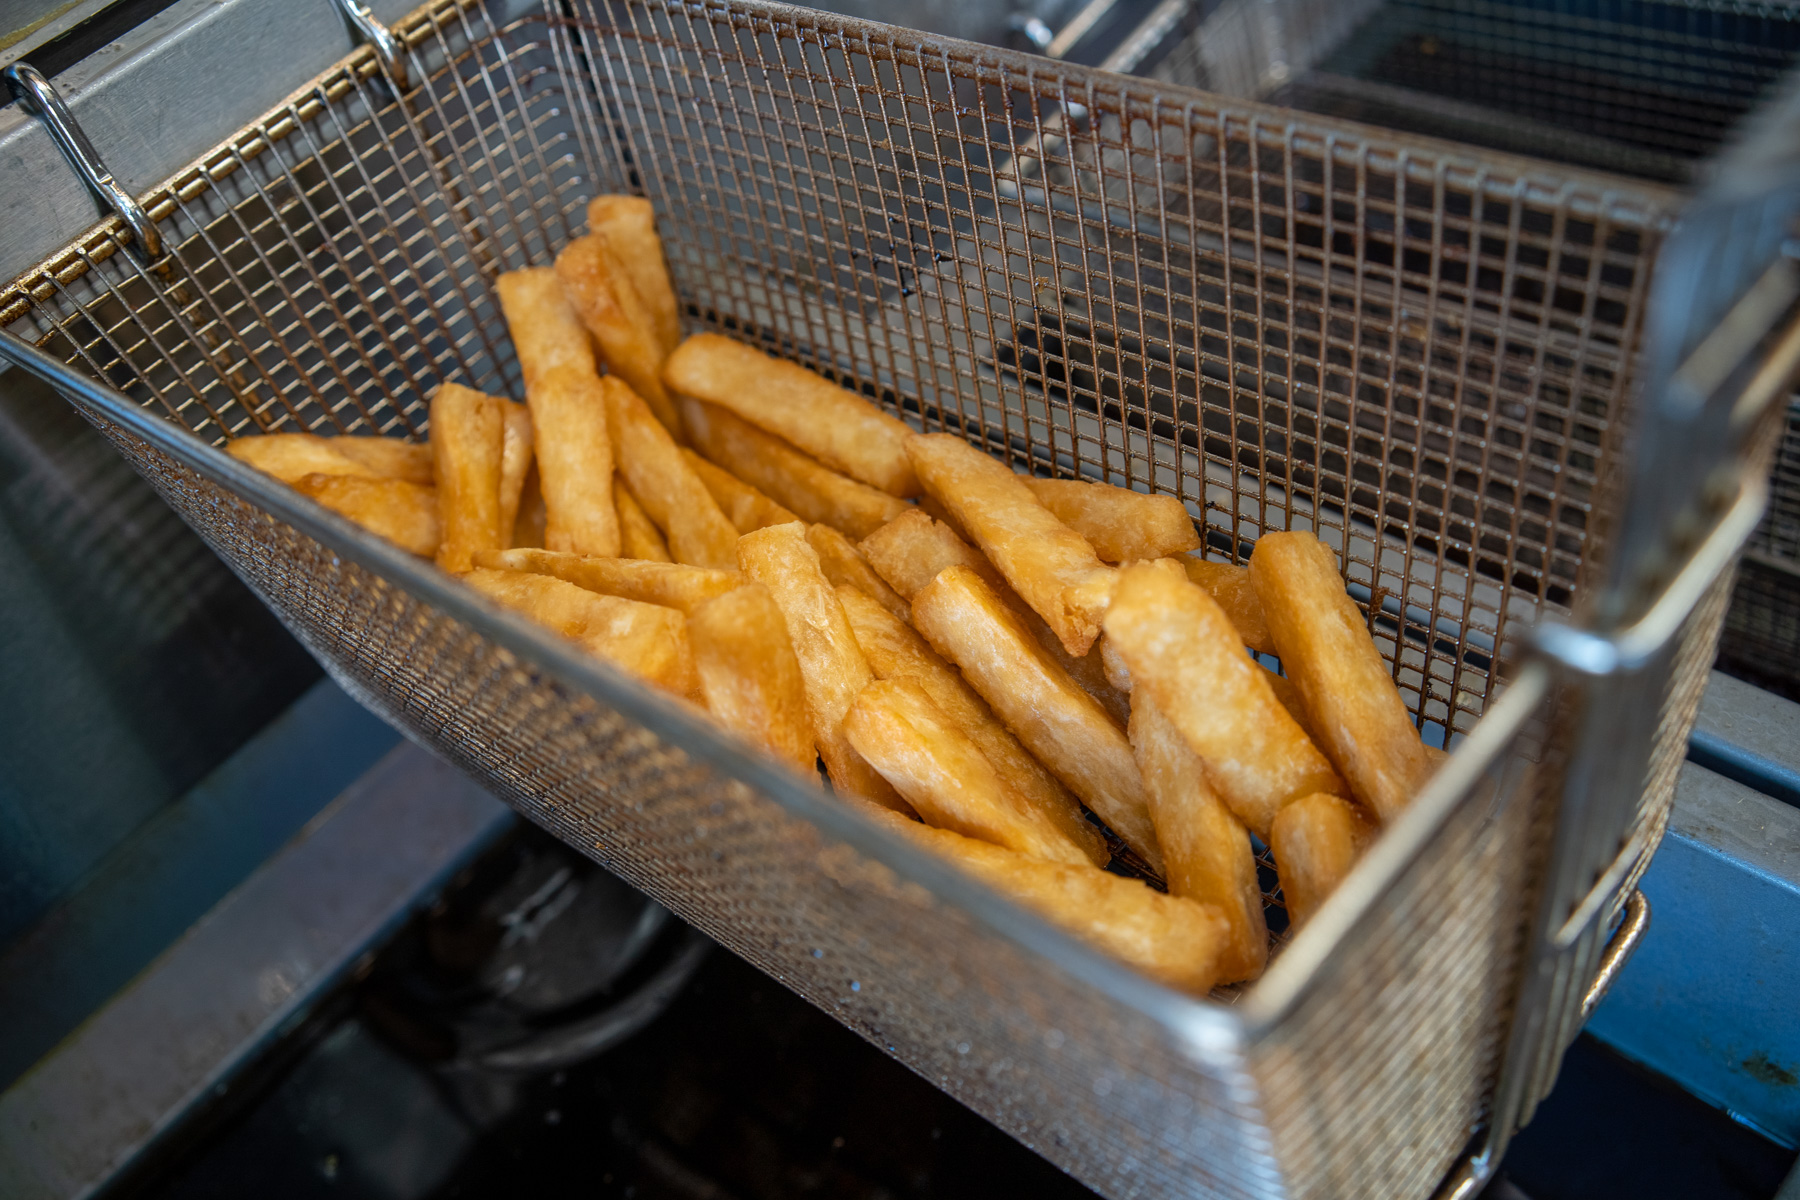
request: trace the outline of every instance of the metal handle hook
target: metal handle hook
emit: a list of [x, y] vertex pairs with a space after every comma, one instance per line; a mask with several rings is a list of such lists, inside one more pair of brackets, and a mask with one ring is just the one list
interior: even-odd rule
[[397, 93], [406, 91], [409, 86], [409, 75], [405, 59], [404, 47], [388, 26], [378, 19], [363, 0], [333, 0], [343, 17], [362, 38], [371, 45], [395, 86]]
[[17, 61], [3, 72], [15, 98], [24, 108], [41, 119], [64, 156], [105, 210], [111, 211], [127, 226], [147, 260], [159, 258], [163, 251], [160, 232], [146, 211], [115, 179], [105, 167], [87, 136], [70, 114], [59, 93], [41, 73], [26, 63]]

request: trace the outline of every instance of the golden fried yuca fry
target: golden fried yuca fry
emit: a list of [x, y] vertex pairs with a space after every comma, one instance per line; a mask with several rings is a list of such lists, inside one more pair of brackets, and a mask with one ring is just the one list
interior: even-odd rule
[[957, 535], [946, 523], [936, 520], [920, 509], [909, 509], [861, 540], [858, 549], [879, 575], [909, 602], [945, 568], [955, 565], [967, 567], [1007, 598], [1012, 591], [985, 557]]
[[1298, 928], [1305, 923], [1349, 872], [1373, 838], [1374, 827], [1355, 805], [1334, 795], [1319, 793], [1297, 799], [1284, 807], [1275, 819], [1269, 840], [1292, 928]]
[[974, 572], [961, 566], [946, 568], [913, 599], [914, 625], [938, 653], [958, 666], [967, 681], [1014, 735], [1061, 781], [1153, 868], [1162, 871], [1162, 857], [1148, 813], [1142, 782], [1125, 735], [1102, 707], [1044, 652], [1016, 615]]
[[1076, 480], [1054, 480], [1020, 476], [1023, 482], [1050, 512], [1090, 542], [1099, 558], [1111, 564], [1158, 558], [1200, 546], [1200, 538], [1183, 503], [1172, 496], [1145, 493], [1107, 484]]
[[1217, 963], [1220, 983], [1258, 978], [1267, 962], [1268, 937], [1254, 855], [1247, 830], [1209, 786], [1202, 762], [1146, 693], [1133, 696], [1130, 737], [1149, 800], [1149, 810], [1167, 865], [1166, 880], [1171, 894], [1215, 906], [1225, 918], [1228, 932]]
[[798, 448], [831, 469], [897, 497], [915, 496], [920, 488], [903, 446], [914, 434], [908, 426], [864, 398], [796, 364], [765, 354], [753, 347], [712, 333], [689, 337], [669, 357], [662, 370], [670, 390], [721, 407]]
[[[1132, 692], [1132, 685], [1129, 667], [1122, 656], [1103, 634], [1085, 658], [1089, 660], [1098, 659], [1101, 665], [1107, 687], [1116, 694], [1129, 698]], [[1161, 569], [1175, 572], [1176, 577], [1181, 577], [1181, 567], [1171, 558], [1158, 558], [1145, 560]], [[1130, 711], [1127, 712], [1121, 726], [1129, 723]], [[1135, 710], [1136, 705], [1127, 699], [1128, 710]], [[1084, 683], [1092, 695], [1096, 689]]]
[[914, 500], [918, 508], [932, 518], [945, 524], [958, 538], [966, 543], [970, 541], [966, 531], [962, 529], [948, 509], [927, 493], [922, 493]]
[[1101, 562], [1088, 542], [1049, 512], [1018, 477], [997, 461], [953, 434], [915, 436], [906, 447], [924, 488], [950, 511], [1017, 593], [1050, 625], [1071, 655], [1085, 655], [1098, 635], [1106, 590], [1115, 572]]
[[704, 699], [710, 712], [729, 729], [815, 780], [817, 752], [806, 706], [803, 677], [780, 609], [764, 585], [748, 582], [693, 608], [689, 614], [689, 630]]
[[519, 269], [501, 274], [494, 284], [529, 394], [535, 380], [545, 372], [558, 368], [571, 368], [593, 376], [598, 370], [590, 336], [566, 295], [553, 267]]
[[526, 406], [509, 401], [502, 401], [503, 430], [502, 465], [500, 485], [501, 535], [500, 548], [509, 547], [523, 497], [525, 481], [533, 464], [535, 438], [529, 410]]
[[738, 532], [713, 499], [705, 485], [682, 456], [667, 428], [660, 423], [640, 397], [618, 378], [610, 376], [603, 380], [609, 419], [618, 451], [619, 469], [639, 503], [665, 535], [671, 557], [677, 562], [728, 570], [735, 566]]
[[1349, 785], [1350, 793], [1384, 823], [1394, 818], [1433, 769], [1387, 665], [1373, 643], [1361, 612], [1346, 592], [1333, 553], [1309, 532], [1264, 533], [1251, 556], [1250, 574], [1285, 671], [1301, 693], [1324, 748]]
[[682, 697], [694, 695], [699, 687], [684, 616], [673, 609], [594, 592], [551, 576], [478, 567], [460, 577], [470, 586], [504, 606], [520, 611], [544, 626], [579, 643], [583, 648], [656, 686]]
[[650, 201], [640, 197], [613, 194], [600, 196], [589, 202], [587, 211], [590, 231], [603, 233], [648, 312], [663, 356], [673, 351], [680, 340], [678, 302], [667, 270], [662, 243], [655, 226], [654, 212]]
[[1210, 782], [1240, 820], [1265, 841], [1274, 816], [1286, 802], [1315, 791], [1337, 791], [1344, 787], [1330, 763], [1276, 700], [1266, 672], [1245, 653], [1236, 631], [1219, 606], [1197, 586], [1153, 565], [1139, 563], [1122, 571], [1104, 630], [1131, 671], [1134, 696], [1145, 691], [1205, 762]]
[[557, 255], [555, 269], [565, 293], [598, 345], [607, 366], [636, 392], [675, 439], [685, 441], [679, 416], [661, 380], [661, 366], [666, 354], [658, 339], [649, 314], [621, 264], [613, 254], [605, 235], [596, 233], [573, 241]]
[[509, 547], [542, 547], [545, 540], [547, 514], [538, 467], [535, 460], [528, 470], [522, 487], [518, 512], [511, 535]]
[[1190, 580], [1209, 594], [1232, 622], [1245, 644], [1259, 653], [1273, 655], [1277, 652], [1247, 567], [1206, 561], [1194, 554], [1176, 556]]
[[1022, 604], [1018, 605], [1023, 622], [1045, 651], [1079, 686], [1098, 702], [1122, 732], [1128, 724], [1130, 704], [1128, 689], [1115, 688], [1107, 677], [1099, 641], [1085, 654], [1072, 656], [1043, 618]]
[[433, 486], [435, 482], [431, 448], [428, 444], [409, 442], [396, 437], [347, 436], [330, 439], [331, 448], [373, 470], [381, 477], [397, 479], [424, 486]]
[[1129, 716], [1129, 700], [1107, 684], [1101, 663], [1093, 652], [1080, 656], [1070, 654], [1046, 622], [1017, 596], [988, 560], [955, 533], [950, 526], [917, 510], [904, 513], [865, 539], [859, 547], [866, 559], [900, 596], [910, 600], [947, 566], [963, 566], [977, 574], [1019, 618], [1050, 657], [1103, 706], [1122, 732]]
[[430, 437], [444, 534], [436, 557], [439, 567], [457, 573], [470, 569], [475, 551], [501, 549], [504, 535], [501, 489], [504, 467], [505, 401], [453, 383], [442, 384], [430, 402]]
[[836, 586], [851, 586], [869, 595], [902, 620], [910, 620], [910, 606], [873, 569], [850, 540], [830, 526], [815, 524], [808, 527], [807, 540], [819, 555], [822, 569], [828, 580]]
[[1300, 693], [1290, 679], [1270, 671], [1267, 680], [1277, 700], [1313, 742], [1319, 746], [1320, 741]]
[[1103, 839], [1083, 815], [1073, 795], [995, 718], [990, 708], [949, 665], [913, 629], [857, 588], [841, 585], [836, 590], [859, 644], [877, 680], [904, 680], [919, 686], [974, 744], [1004, 781], [1059, 829], [1064, 839], [1079, 848], [1090, 863], [1103, 867], [1111, 856]]
[[822, 573], [817, 554], [806, 541], [804, 526], [797, 522], [744, 534], [738, 541], [738, 563], [744, 574], [767, 587], [781, 611], [801, 670], [814, 740], [835, 789], [903, 812], [911, 812], [903, 799], [852, 746], [842, 725], [856, 697], [874, 678], [835, 592]]
[[824, 523], [858, 540], [913, 507], [905, 501], [838, 473], [723, 408], [686, 399], [680, 405], [686, 427], [696, 448], [706, 457], [778, 502], [807, 523]]
[[930, 849], [1080, 939], [1169, 986], [1200, 996], [1209, 991], [1216, 981], [1215, 964], [1226, 935], [1224, 920], [1213, 907], [1156, 892], [1143, 882], [1084, 866], [1045, 862], [947, 830], [933, 828], [886, 811], [864, 807], [871, 820]]
[[378, 479], [317, 473], [303, 476], [291, 483], [295, 490], [415, 555], [428, 558], [435, 557], [441, 541], [441, 523], [436, 489], [396, 479]]
[[662, 562], [673, 562], [662, 535], [631, 494], [622, 474], [614, 474], [613, 498], [619, 521], [621, 540], [621, 554], [622, 558]]
[[1117, 691], [1129, 695], [1132, 689], [1129, 667], [1113, 645], [1103, 636], [1097, 641], [1095, 649], [1089, 653], [1099, 653], [1108, 685]]
[[699, 476], [721, 509], [741, 534], [774, 525], [798, 521], [799, 517], [725, 469], [716, 465], [683, 446], [683, 457]]
[[860, 692], [845, 721], [845, 730], [856, 750], [888, 780], [929, 825], [953, 830], [1042, 860], [1092, 866], [1085, 847], [1064, 835], [1060, 827], [1009, 786], [977, 746], [917, 683], [906, 680], [878, 680]]
[[307, 475], [319, 474], [383, 479], [384, 473], [341, 451], [333, 443], [352, 439], [324, 438], [308, 433], [278, 433], [242, 437], [231, 440], [226, 447], [227, 452], [240, 461], [290, 484]]
[[551, 576], [593, 591], [671, 608], [690, 614], [707, 601], [733, 591], [746, 582], [738, 572], [716, 570], [673, 563], [619, 558], [587, 557], [537, 549], [517, 549], [477, 554], [477, 567]]
[[578, 367], [560, 367], [540, 372], [527, 386], [527, 399], [533, 417], [540, 488], [545, 506], [544, 544], [548, 549], [581, 554], [615, 556], [620, 552], [620, 532], [612, 495], [613, 441], [607, 417], [605, 395], [598, 376]]

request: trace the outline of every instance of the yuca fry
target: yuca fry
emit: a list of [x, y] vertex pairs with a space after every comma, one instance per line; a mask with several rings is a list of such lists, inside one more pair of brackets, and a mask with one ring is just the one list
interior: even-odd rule
[[494, 284], [529, 394], [535, 380], [546, 372], [562, 367], [597, 376], [597, 364], [590, 336], [564, 291], [554, 268], [538, 267], [502, 273]]
[[505, 401], [451, 382], [439, 387], [430, 401], [430, 443], [433, 453], [443, 531], [436, 561], [441, 568], [456, 574], [470, 569], [474, 552], [500, 549], [504, 543], [501, 489], [504, 470]]
[[1085, 847], [1069, 839], [1058, 826], [1009, 786], [977, 746], [916, 682], [895, 679], [874, 681], [859, 694], [845, 721], [845, 731], [856, 750], [886, 778], [928, 824], [952, 830], [1042, 860], [1092, 866]]
[[682, 452], [684, 458], [699, 476], [716, 502], [741, 535], [759, 529], [800, 520], [798, 516], [774, 501], [757, 489], [684, 446]]
[[1313, 726], [1302, 696], [1291, 680], [1274, 672], [1268, 671], [1268, 682], [1277, 700], [1315, 745], [1321, 745], [1320, 740]]
[[738, 532], [713, 499], [703, 482], [681, 455], [667, 428], [655, 417], [642, 399], [618, 378], [610, 376], [603, 380], [609, 420], [618, 450], [618, 465], [633, 495], [666, 537], [670, 555], [676, 562], [727, 570], [735, 568]]
[[817, 752], [805, 700], [804, 683], [781, 610], [763, 584], [745, 583], [690, 610], [688, 626], [703, 698], [709, 711], [726, 727], [816, 781]]
[[1190, 580], [1209, 594], [1226, 614], [1247, 646], [1259, 653], [1273, 655], [1277, 652], [1247, 567], [1206, 561], [1194, 554], [1183, 554], [1176, 556]]
[[1254, 855], [1248, 832], [1208, 784], [1203, 763], [1146, 693], [1133, 696], [1130, 738], [1149, 801], [1149, 810], [1167, 865], [1166, 880], [1170, 894], [1215, 906], [1225, 918], [1228, 932], [1217, 963], [1220, 983], [1258, 978], [1267, 962], [1268, 937]]
[[956, 521], [953, 515], [941, 504], [927, 493], [923, 493], [914, 499], [917, 507], [933, 519], [943, 523], [961, 540], [966, 543], [970, 541], [967, 534]]
[[1085, 691], [1096, 700], [1122, 732], [1126, 729], [1129, 718], [1129, 690], [1114, 687], [1107, 676], [1101, 650], [1103, 639], [1097, 640], [1095, 646], [1083, 655], [1072, 655], [1042, 617], [1021, 603], [1019, 607], [1022, 620], [1048, 655]]
[[1131, 672], [1134, 696], [1145, 691], [1206, 764], [1209, 781], [1241, 821], [1265, 841], [1276, 813], [1289, 801], [1312, 792], [1341, 790], [1343, 786], [1332, 766], [1273, 695], [1268, 672], [1250, 659], [1225, 613], [1201, 588], [1155, 565], [1139, 563], [1122, 571], [1104, 629]]
[[678, 302], [667, 270], [662, 243], [656, 229], [652, 202], [641, 197], [613, 194], [599, 196], [589, 202], [587, 213], [590, 231], [603, 233], [648, 313], [663, 356], [672, 352], [680, 340]]
[[234, 438], [227, 444], [226, 451], [233, 457], [290, 485], [306, 475], [319, 474], [377, 479], [386, 477], [380, 470], [338, 449], [333, 443], [352, 439], [325, 438], [307, 433], [278, 433]]
[[532, 419], [540, 488], [545, 506], [544, 545], [551, 549], [575, 553], [613, 556], [620, 552], [619, 534], [611, 487], [614, 457], [591, 339], [552, 268], [531, 268], [501, 274], [495, 285], [524, 378], [527, 400]]
[[874, 679], [836, 594], [822, 573], [817, 554], [806, 541], [804, 526], [797, 522], [747, 533], [737, 541], [738, 564], [744, 574], [767, 587], [782, 613], [800, 667], [813, 737], [835, 789], [902, 812], [911, 812], [903, 799], [853, 747], [842, 725], [857, 695]]
[[1268, 843], [1275, 860], [1291, 928], [1302, 926], [1350, 871], [1374, 836], [1374, 828], [1355, 805], [1335, 795], [1319, 793], [1300, 798], [1286, 805], [1275, 819]]
[[539, 469], [535, 460], [528, 470], [522, 487], [518, 512], [510, 538], [509, 547], [541, 548], [545, 541], [547, 512], [542, 492]]
[[661, 562], [673, 562], [662, 535], [631, 494], [622, 474], [615, 474], [613, 482], [613, 498], [619, 521], [621, 541], [621, 554], [622, 558]]
[[966, 680], [1010, 730], [1059, 780], [1160, 874], [1163, 860], [1148, 813], [1142, 782], [1125, 735], [1103, 708], [1042, 650], [1017, 616], [971, 569], [950, 566], [914, 597], [913, 624], [939, 654], [958, 666]]
[[396, 479], [378, 479], [317, 473], [302, 476], [290, 484], [295, 490], [416, 556], [434, 558], [441, 542], [441, 523], [436, 489]]
[[545, 506], [544, 546], [554, 551], [616, 557], [621, 547], [619, 526], [612, 495], [613, 441], [607, 417], [605, 394], [597, 375], [577, 367], [561, 367], [541, 372], [527, 386], [527, 398], [534, 424], [540, 487]]
[[680, 564], [619, 558], [586, 557], [536, 549], [515, 549], [477, 554], [476, 565], [485, 568], [551, 576], [595, 592], [671, 608], [689, 614], [708, 601], [731, 592], [746, 582], [736, 571], [722, 571]]
[[1050, 657], [1102, 706], [1123, 732], [1130, 712], [1127, 698], [1108, 685], [1101, 663], [1093, 652], [1082, 656], [1071, 655], [1045, 621], [1018, 597], [985, 557], [957, 535], [949, 525], [917, 510], [905, 512], [862, 541], [858, 550], [901, 597], [910, 600], [947, 566], [963, 566], [975, 572], [1015, 613]]
[[684, 616], [673, 609], [594, 592], [551, 576], [479, 567], [461, 576], [463, 581], [501, 605], [517, 610], [552, 630], [579, 643], [585, 650], [677, 696], [687, 697], [697, 693], [698, 681]]
[[632, 388], [677, 441], [685, 440], [679, 416], [661, 380], [661, 369], [666, 353], [658, 339], [650, 314], [603, 234], [594, 233], [571, 242], [557, 255], [555, 269], [565, 294], [598, 345], [608, 368]]
[[680, 406], [689, 436], [701, 454], [775, 500], [807, 523], [823, 523], [859, 540], [912, 507], [905, 501], [836, 472], [725, 409], [684, 398]]
[[328, 440], [332, 449], [375, 471], [380, 477], [396, 479], [424, 486], [434, 486], [435, 480], [431, 449], [428, 444], [409, 442], [396, 437], [376, 436], [345, 436]]
[[1127, 695], [1131, 694], [1132, 686], [1129, 668], [1115, 647], [1103, 636], [1097, 641], [1095, 650], [1090, 652], [1099, 654], [1107, 683], [1112, 688]]
[[[1095, 646], [1085, 658], [1091, 660], [1097, 658], [1102, 668], [1107, 687], [1119, 695], [1129, 698], [1132, 693], [1132, 684], [1129, 666], [1117, 649], [1103, 634], [1096, 642]], [[1145, 560], [1157, 569], [1173, 573], [1176, 578], [1183, 578], [1180, 565], [1170, 558], [1155, 558]], [[1136, 704], [1127, 698], [1128, 709], [1135, 711]], [[1130, 719], [1129, 710], [1122, 725], [1128, 725]], [[1088, 687], [1090, 694], [1094, 694], [1094, 687]]]
[[1086, 819], [1073, 795], [996, 719], [986, 702], [909, 626], [855, 587], [840, 585], [836, 590], [857, 641], [878, 680], [904, 680], [919, 686], [979, 749], [1000, 777], [1060, 830], [1064, 838], [1081, 849], [1087, 862], [1103, 867], [1111, 857], [1104, 840]]
[[1198, 547], [1202, 542], [1182, 501], [1171, 496], [1145, 493], [1103, 483], [1075, 480], [1055, 480], [1021, 476], [1022, 481], [1051, 513], [1090, 542], [1100, 559], [1115, 564], [1162, 557]]
[[948, 830], [937, 829], [867, 805], [863, 810], [874, 822], [922, 845], [1087, 943], [1167, 985], [1200, 996], [1214, 986], [1217, 956], [1226, 936], [1225, 922], [1213, 907], [1156, 892], [1145, 883], [1088, 867], [1040, 861]]
[[807, 540], [819, 555], [822, 569], [827, 579], [835, 586], [851, 586], [864, 592], [902, 620], [910, 620], [910, 606], [873, 569], [850, 540], [830, 526], [815, 524], [807, 528]]
[[524, 485], [534, 459], [534, 431], [528, 407], [509, 401], [502, 401], [503, 430], [502, 461], [500, 485], [500, 549], [510, 546], [524, 492]]
[[1346, 592], [1333, 553], [1309, 532], [1264, 533], [1251, 556], [1250, 573], [1284, 669], [1301, 694], [1326, 751], [1349, 785], [1350, 793], [1384, 823], [1395, 818], [1433, 769], [1388, 667], [1372, 641], [1360, 611]]
[[1015, 600], [1009, 587], [987, 559], [961, 538], [946, 524], [931, 517], [919, 509], [909, 509], [861, 540], [858, 549], [879, 575], [902, 597], [909, 602], [943, 570], [952, 565], [968, 567], [1004, 597]]
[[712, 333], [689, 337], [668, 358], [662, 372], [670, 390], [731, 411], [744, 420], [798, 448], [832, 470], [897, 497], [915, 496], [920, 488], [903, 447], [914, 434], [909, 426], [860, 396], [796, 364], [766, 354], [748, 345]]
[[1050, 625], [1071, 655], [1086, 655], [1099, 632], [1099, 621], [1114, 570], [1101, 563], [1092, 546], [1039, 503], [1024, 483], [1001, 463], [951, 433], [917, 436], [905, 445], [924, 488], [950, 511], [1021, 598]]

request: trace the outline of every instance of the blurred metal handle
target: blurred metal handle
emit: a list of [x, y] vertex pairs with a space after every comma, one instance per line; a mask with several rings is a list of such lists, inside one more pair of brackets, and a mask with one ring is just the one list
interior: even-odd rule
[[1607, 947], [1594, 977], [1583, 997], [1580, 1019], [1585, 1022], [1602, 1001], [1643, 939], [1650, 923], [1651, 907], [1641, 891], [1634, 888], [1625, 901], [1623, 918]]
[[110, 210], [128, 227], [146, 259], [157, 259], [163, 253], [160, 233], [144, 208], [115, 180], [53, 86], [39, 71], [22, 61], [7, 68], [3, 74], [15, 98], [29, 111], [41, 119], [67, 161], [105, 209]]
[[405, 58], [405, 47], [386, 24], [379, 20], [363, 0], [334, 0], [335, 5], [354, 31], [372, 47], [398, 92], [405, 92], [409, 86], [409, 74]]

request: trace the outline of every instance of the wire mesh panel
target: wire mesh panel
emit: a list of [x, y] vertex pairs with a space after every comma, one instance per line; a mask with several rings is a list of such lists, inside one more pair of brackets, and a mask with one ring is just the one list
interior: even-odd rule
[[[1196, 2], [1148, 69], [1154, 77], [1416, 132], [1657, 180], [1683, 181], [1773, 99], [1800, 56], [1800, 11], [1786, 5], [1717, 3], [1707, 0], [1585, 0], [1555, 4], [1482, 0], [1383, 0], [1322, 7], [1312, 0], [1282, 0], [1278, 4], [1228, 3], [1210, 11]], [[1795, 453], [1783, 450], [1770, 481], [1771, 510], [1751, 549], [1760, 562], [1745, 568], [1719, 661], [1726, 670], [1789, 694], [1800, 694], [1800, 639], [1786, 577], [1800, 577], [1800, 540], [1794, 532], [1800, 485]], [[1800, 421], [1800, 397], [1791, 401], [1790, 424]]]
[[[797, 9], [700, 1], [507, 5], [430, 5], [400, 27], [418, 83], [400, 97], [364, 50], [147, 197], [170, 252], [140, 265], [109, 222], [0, 293], [0, 322], [209, 443], [261, 429], [424, 435], [426, 396], [443, 380], [518, 396], [518, 368], [489, 287], [497, 271], [551, 261], [596, 193], [630, 190], [653, 200], [687, 328], [731, 333], [813, 367], [924, 428], [954, 430], [1020, 468], [1124, 483], [1181, 497], [1220, 557], [1240, 562], [1263, 530], [1312, 527], [1331, 547], [1428, 739], [1462, 738], [1505, 691], [1499, 667], [1530, 620], [1573, 612], [1597, 556], [1652, 263], [1677, 203], [1670, 192], [1437, 145]], [[1423, 1194], [1487, 1112], [1557, 767], [1523, 698], [1466, 795], [1446, 790], [1391, 832], [1360, 877], [1382, 882], [1352, 937], [1307, 929], [1275, 964], [1310, 997], [1287, 1005], [1192, 1003], [1127, 974], [864, 826], [621, 679], [188, 440], [156, 441], [101, 399], [89, 401], [123, 449], [349, 688], [587, 852], [1101, 1190], [1114, 1194], [1381, 1196]]]
[[1720, 665], [1727, 671], [1793, 698], [1800, 698], [1800, 399], [1790, 402], [1771, 473], [1769, 507], [1759, 528], [1752, 536], [1740, 567], [1720, 647]]

